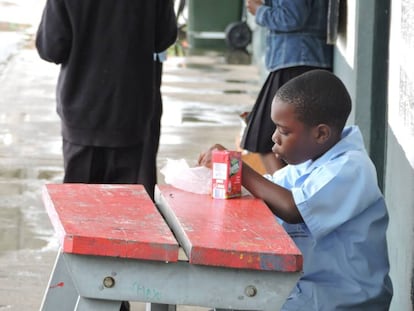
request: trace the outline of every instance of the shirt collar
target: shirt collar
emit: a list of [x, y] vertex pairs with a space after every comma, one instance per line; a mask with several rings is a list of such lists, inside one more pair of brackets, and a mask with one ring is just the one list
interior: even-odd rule
[[353, 125], [345, 127], [343, 131], [341, 136], [341, 140], [338, 142], [320, 157], [314, 161], [310, 160], [307, 161], [298, 165], [298, 170], [305, 170], [309, 172], [331, 160], [341, 155], [345, 152], [352, 150], [364, 150], [364, 145], [363, 138], [358, 126]]

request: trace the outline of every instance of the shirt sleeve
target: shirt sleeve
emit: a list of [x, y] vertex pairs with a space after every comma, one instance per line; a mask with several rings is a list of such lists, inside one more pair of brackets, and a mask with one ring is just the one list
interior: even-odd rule
[[380, 198], [381, 194], [378, 188], [374, 167], [366, 155], [359, 155], [357, 151], [348, 155], [330, 161], [324, 165], [316, 169], [308, 176], [304, 182], [296, 186], [291, 189], [295, 202], [311, 234], [317, 239], [322, 237], [328, 234], [349, 220], [362, 213], [370, 206]]
[[177, 36], [177, 24], [176, 17], [172, 0], [160, 0], [158, 6], [158, 19], [156, 22], [156, 33], [155, 48], [155, 52], [158, 53], [162, 52], [168, 49], [168, 47], [175, 43]]
[[72, 33], [69, 18], [63, 0], [47, 0], [36, 35], [36, 47], [40, 57], [44, 60], [58, 64], [65, 62], [68, 58], [70, 53], [72, 41]]
[[280, 32], [289, 32], [302, 29], [306, 22], [308, 17], [311, 13], [312, 1], [306, 0], [285, 0], [279, 1], [271, 0], [272, 6], [264, 5], [259, 6], [256, 12], [255, 22], [259, 25], [268, 28], [268, 29]]
[[269, 179], [280, 186], [290, 190], [294, 185], [296, 181], [309, 164], [312, 161], [309, 161], [302, 164], [296, 165], [287, 165], [284, 167], [276, 171], [275, 172]]

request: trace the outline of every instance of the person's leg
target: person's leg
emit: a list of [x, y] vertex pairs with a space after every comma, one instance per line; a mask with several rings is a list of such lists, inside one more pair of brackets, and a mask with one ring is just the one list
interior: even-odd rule
[[85, 146], [71, 143], [67, 141], [63, 140], [63, 149], [64, 167], [65, 173], [63, 183], [85, 183], [92, 184], [111, 183], [106, 178], [108, 168], [110, 168], [108, 161], [108, 153], [112, 148], [89, 146]]
[[156, 164], [158, 149], [159, 134], [152, 132], [147, 135], [147, 138], [144, 144], [144, 150], [142, 154], [141, 166], [139, 172], [137, 179], [137, 183], [143, 184], [151, 198], [154, 199], [154, 192], [155, 186], [157, 182], [157, 168]]
[[73, 144], [63, 139], [63, 148], [64, 170], [64, 176], [63, 183], [90, 183], [91, 181], [92, 160], [93, 156], [93, 149], [92, 147]]
[[144, 143], [143, 155], [137, 183], [141, 183], [145, 185], [147, 191], [153, 200], [154, 189], [157, 182], [157, 164], [156, 166], [159, 144], [161, 127], [162, 107], [162, 97], [160, 88], [162, 80], [162, 62], [154, 62], [155, 68], [155, 94], [153, 111], [153, 115], [150, 121], [149, 133], [146, 136]]
[[104, 162], [105, 164], [103, 177], [100, 183], [117, 184], [138, 184], [138, 178], [142, 160], [143, 144], [138, 144], [133, 146], [109, 148], [102, 148], [104, 153]]
[[130, 303], [127, 301], [123, 301], [120, 308], [120, 311], [130, 311]]
[[[65, 172], [64, 183], [92, 183], [101, 184], [105, 183], [112, 184], [135, 184], [139, 182], [138, 178], [141, 164], [143, 149], [143, 144], [138, 144], [133, 146], [114, 148], [86, 146], [78, 145], [63, 141], [64, 166]], [[143, 184], [147, 181], [143, 180]]]

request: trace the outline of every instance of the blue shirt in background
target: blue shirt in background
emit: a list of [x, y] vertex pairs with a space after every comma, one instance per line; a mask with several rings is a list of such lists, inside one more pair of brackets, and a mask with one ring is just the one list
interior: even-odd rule
[[315, 161], [308, 161], [299, 165], [289, 165], [278, 171], [271, 177], [274, 182], [292, 191], [295, 202], [304, 220], [302, 224], [288, 224], [279, 220], [302, 252], [304, 260], [303, 275], [282, 309], [283, 311], [294, 310], [320, 311], [347, 310], [381, 311], [388, 310], [392, 295], [392, 285], [388, 275], [389, 269], [386, 235], [388, 216], [384, 199], [377, 185], [376, 170], [365, 150], [361, 133], [356, 126], [344, 128], [342, 139], [327, 152]]
[[266, 45], [265, 62], [267, 70], [274, 71], [288, 67], [303, 66], [310, 66], [324, 68], [332, 68], [332, 63], [333, 51], [332, 47], [326, 43], [327, 28], [328, 0], [265, 0], [263, 5], [259, 6], [256, 12], [255, 20], [257, 24], [267, 29], [266, 40]]

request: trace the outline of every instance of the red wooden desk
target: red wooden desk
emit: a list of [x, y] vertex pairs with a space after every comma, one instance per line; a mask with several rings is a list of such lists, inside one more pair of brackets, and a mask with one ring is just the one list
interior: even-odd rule
[[[259, 200], [249, 197], [227, 200], [214, 200], [210, 196], [194, 194], [166, 186], [160, 186], [156, 194], [157, 208], [140, 185], [106, 185], [61, 184], [45, 186], [44, 202], [53, 225], [58, 235], [61, 247], [42, 305], [41, 310], [119, 310], [120, 301], [143, 301], [151, 303], [152, 310], [168, 310], [168, 305], [193, 305], [226, 309], [249, 310], [277, 310], [284, 301], [298, 279], [302, 266], [301, 254], [292, 241], [277, 223], [268, 208]], [[180, 245], [187, 255], [178, 257]]]

